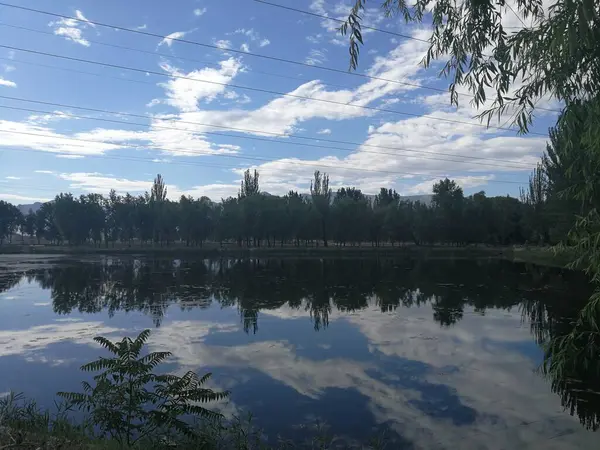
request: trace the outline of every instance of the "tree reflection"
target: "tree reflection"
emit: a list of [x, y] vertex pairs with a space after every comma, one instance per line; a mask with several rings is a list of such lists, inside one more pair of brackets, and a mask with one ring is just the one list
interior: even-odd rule
[[[573, 415], [577, 415], [582, 425], [588, 429], [596, 431], [600, 428], [600, 344], [591, 334], [580, 334], [568, 345], [568, 354], [564, 348], [555, 344], [572, 335], [574, 322], [585, 303], [585, 297], [577, 299], [567, 295], [561, 299], [528, 300], [523, 303], [523, 314], [530, 320], [532, 333], [537, 341], [545, 350], [544, 361], [541, 372], [549, 381], [552, 389], [561, 399], [561, 405]], [[564, 301], [567, 297], [572, 301]]]
[[[46, 269], [29, 271], [26, 276], [51, 292], [54, 310], [61, 315], [76, 310], [85, 313], [127, 311], [139, 311], [151, 315], [159, 327], [166, 309], [172, 304], [184, 309], [208, 307], [215, 302], [224, 307], [237, 307], [248, 331], [258, 329], [260, 311], [277, 309], [285, 306], [308, 311], [317, 330], [327, 327], [332, 312], [352, 312], [375, 306], [383, 312], [390, 312], [399, 308], [431, 304], [434, 319], [442, 326], [450, 326], [460, 321], [467, 307], [483, 315], [488, 308], [508, 309], [525, 302], [528, 313], [532, 316], [532, 330], [541, 343], [557, 321], [554, 317], [566, 317], [566, 312], [554, 305], [566, 302], [549, 302], [553, 296], [560, 300], [568, 288], [569, 298], [587, 296], [587, 289], [578, 294], [569, 287], [586, 285], [569, 283], [574, 274], [499, 261], [456, 260], [338, 259], [229, 259], [174, 261], [169, 259], [139, 260], [132, 258], [56, 265]], [[11, 273], [0, 276], [0, 290], [11, 289], [24, 275]], [[552, 314], [534, 308], [554, 308]]]

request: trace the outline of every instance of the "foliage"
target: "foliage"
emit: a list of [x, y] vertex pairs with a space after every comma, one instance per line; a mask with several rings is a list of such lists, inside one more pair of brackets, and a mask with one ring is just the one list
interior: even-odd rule
[[[600, 35], [600, 4], [591, 0], [557, 0], [545, 11], [542, 0], [517, 0], [514, 10], [506, 0], [469, 2], [421, 0], [411, 3], [400, 0], [385, 0], [382, 5], [384, 13], [389, 17], [399, 14], [408, 22], [421, 22], [430, 21], [433, 29], [429, 49], [423, 61], [426, 68], [439, 58], [447, 59], [441, 74], [452, 77], [450, 87], [452, 103], [458, 103], [457, 88], [462, 85], [468, 87], [473, 97], [473, 102], [476, 107], [485, 106], [492, 89], [493, 104], [482, 115], [489, 118], [515, 107], [513, 114], [522, 131], [527, 131], [532, 120], [536, 102], [544, 96], [549, 95], [565, 102], [567, 112], [572, 104], [600, 93], [600, 50], [597, 45]], [[341, 27], [341, 32], [350, 34], [351, 67], [356, 68], [358, 63], [359, 45], [364, 43], [361, 28], [362, 14], [367, 0], [356, 0], [347, 20]], [[503, 18], [514, 13], [525, 27], [516, 33], [504, 27]], [[587, 142], [598, 142], [598, 130], [588, 130]], [[598, 97], [587, 108], [598, 114]]]
[[35, 401], [25, 399], [24, 395], [11, 392], [0, 398], [0, 448], [34, 448], [39, 449], [67, 447], [71, 449], [81, 449], [86, 448], [89, 441], [84, 435], [88, 424], [74, 425], [68, 419], [69, 408], [63, 403], [55, 403], [55, 411], [52, 415], [48, 410], [42, 410]]
[[158, 175], [149, 193], [137, 197], [127, 194], [122, 196], [113, 191], [106, 197], [99, 194], [75, 195], [60, 193], [52, 202], [44, 203], [37, 212], [24, 217], [10, 203], [0, 204], [0, 223], [9, 223], [12, 230], [36, 237], [39, 243], [104, 246], [127, 245], [168, 245], [181, 242], [187, 246], [203, 246], [207, 240], [249, 247], [292, 245], [298, 247], [321, 241], [325, 247], [333, 241], [337, 246], [356, 245], [369, 242], [374, 246], [399, 243], [464, 245], [471, 244], [506, 245], [530, 243], [545, 245], [567, 240], [569, 231], [576, 221], [575, 214], [570, 214], [574, 207], [573, 201], [565, 201], [558, 187], [564, 185], [549, 179], [548, 174], [568, 180], [568, 175], [562, 165], [563, 154], [550, 149], [543, 166], [534, 175], [529, 192], [523, 192], [521, 201], [508, 197], [487, 197], [483, 191], [467, 197], [453, 180], [444, 179], [434, 184], [432, 204], [414, 203], [402, 198], [395, 190], [382, 188], [376, 196], [367, 196], [354, 187], [343, 187], [332, 193], [327, 175], [316, 171], [310, 197], [291, 191], [282, 197], [260, 192], [259, 173], [246, 171], [239, 195], [216, 203], [205, 197], [199, 199], [183, 196], [176, 202], [165, 198], [166, 190], [163, 178]]
[[87, 382], [82, 382], [84, 393], [70, 393], [62, 392], [57, 394], [75, 406], [88, 412], [92, 421], [105, 436], [107, 434], [121, 444], [133, 445], [138, 441], [153, 435], [170, 435], [174, 433], [189, 436], [195, 433], [193, 426], [184, 420], [184, 416], [214, 419], [219, 418], [220, 414], [204, 408], [202, 404], [223, 399], [228, 396], [228, 392], [216, 392], [201, 386], [211, 377], [209, 373], [200, 378], [193, 372], [188, 372], [182, 377], [168, 374], [158, 375], [153, 373], [157, 366], [172, 354], [168, 352], [153, 352], [141, 357], [143, 348], [150, 334], [148, 329], [139, 334], [135, 340], [125, 337], [121, 341], [113, 342], [104, 337], [97, 337], [93, 339], [114, 356], [110, 358], [102, 358], [81, 366], [83, 371], [102, 372], [94, 376], [95, 386]]
[[[410, 5], [402, 0], [385, 0], [382, 6], [388, 17], [399, 12], [407, 22], [431, 20], [433, 27], [429, 49], [423, 61], [426, 68], [439, 58], [447, 59], [441, 74], [453, 78], [450, 85], [451, 103], [458, 104], [457, 88], [462, 85], [467, 87], [472, 95], [474, 106], [486, 108], [479, 116], [490, 122], [493, 116], [511, 112], [522, 133], [527, 133], [532, 122], [537, 102], [546, 98], [555, 98], [565, 106], [556, 125], [550, 132], [551, 142], [543, 159], [532, 175], [528, 192], [522, 192], [523, 203], [527, 205], [529, 233], [535, 242], [562, 241], [562, 248], [572, 244], [578, 256], [573, 266], [584, 270], [600, 285], [600, 110], [600, 3], [592, 0], [555, 0], [546, 11], [542, 0], [516, 0], [516, 10], [505, 0], [484, 0], [475, 2], [442, 0], [418, 0]], [[597, 357], [600, 341], [600, 286], [568, 332], [548, 342], [546, 372], [561, 383], [576, 369], [592, 370], [592, 376], [600, 376]], [[351, 68], [357, 68], [359, 44], [363, 44], [360, 14], [367, 0], [356, 0], [348, 19], [341, 27], [342, 33], [350, 33]], [[517, 33], [504, 28], [503, 19], [506, 14], [515, 14], [524, 25]]]
[[323, 244], [326, 248], [328, 246], [327, 233], [327, 228], [329, 217], [331, 198], [331, 191], [329, 187], [329, 176], [326, 174], [321, 174], [320, 171], [314, 171], [314, 179], [311, 183], [310, 189], [312, 201], [313, 204], [320, 217]]
[[21, 214], [19, 210], [13, 205], [7, 202], [0, 200], [0, 245], [7, 239], [11, 241], [12, 235], [17, 228], [21, 222]]

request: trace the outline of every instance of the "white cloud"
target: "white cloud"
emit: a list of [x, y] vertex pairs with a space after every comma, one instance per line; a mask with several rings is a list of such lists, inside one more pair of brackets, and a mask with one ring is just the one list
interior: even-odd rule
[[[475, 176], [453, 177], [453, 180], [464, 189], [486, 185], [489, 181], [494, 179], [495, 175], [486, 175], [484, 176]], [[434, 179], [432, 179], [406, 188], [400, 193], [403, 195], [432, 194], [433, 185], [439, 181], [439, 177]]]
[[57, 157], [55, 158], [68, 159], [81, 159], [86, 158], [82, 155], [70, 154], [60, 154], [55, 156]]
[[[186, 78], [174, 78], [165, 83], [161, 83], [167, 93], [166, 103], [177, 108], [183, 112], [198, 111], [198, 101], [203, 100], [210, 102], [218, 95], [223, 94], [226, 90], [226, 85], [239, 73], [242, 68], [241, 62], [233, 57], [220, 62], [219, 68], [205, 68], [187, 73], [182, 73], [176, 68], [171, 66], [166, 63], [162, 63], [161, 66], [165, 71], [174, 76], [182, 76]], [[194, 79], [209, 81], [213, 83], [196, 82]]]
[[136, 30], [146, 30], [147, 28], [147, 24], [143, 24], [143, 25], [135, 27]]
[[122, 331], [119, 329], [107, 326], [100, 322], [85, 322], [70, 322], [48, 325], [37, 326], [26, 329], [18, 330], [6, 330], [0, 331], [0, 356], [19, 355], [21, 356], [28, 355], [54, 344], [67, 341], [72, 343], [94, 345], [93, 337], [100, 335], [105, 336]]
[[169, 47], [171, 47], [174, 41], [174, 40], [183, 38], [188, 34], [196, 30], [194, 29], [192, 30], [186, 31], [182, 31], [174, 32], [164, 37], [159, 43], [157, 47], [157, 48], [163, 46], [161, 45], [166, 45]]
[[145, 105], [147, 106], [145, 107], [152, 107], [158, 105], [162, 103], [160, 99], [155, 99], [157, 98], [153, 99]]
[[90, 47], [90, 42], [82, 37], [82, 30], [77, 28], [71, 27], [60, 27], [54, 30], [55, 35], [63, 36], [69, 40], [70, 40], [86, 47]]
[[262, 39], [259, 44], [259, 47], [264, 47], [270, 45], [270, 40], [265, 38], [266, 39]]
[[240, 47], [240, 51], [241, 50], [247, 53], [250, 52], [250, 49], [248, 44], [247, 43], [243, 43]]
[[84, 15], [80, 10], [76, 10], [75, 13], [77, 18], [81, 21], [85, 22], [90, 26], [94, 28], [96, 27], [96, 25], [90, 22]]
[[20, 180], [21, 178], [22, 177], [10, 176], [9, 176], [4, 177], [8, 180]]
[[232, 44], [233, 43], [229, 40], [214, 40], [213, 42], [218, 48], [223, 49], [231, 48]]
[[319, 65], [327, 61], [326, 51], [328, 51], [326, 49], [320, 50], [315, 49], [311, 49], [308, 56], [305, 59], [305, 63], [312, 65]]
[[256, 41], [260, 39], [260, 36], [258, 32], [252, 28], [248, 29], [242, 28], [235, 30], [234, 34], [240, 34], [244, 35], [248, 37], [253, 41]]
[[50, 114], [35, 114], [31, 115], [27, 118], [27, 122], [40, 125], [67, 119], [74, 120], [80, 120], [77, 118], [73, 117], [71, 113], [58, 110], [56, 110]]
[[205, 6], [204, 8], [200, 8], [194, 9], [194, 15], [198, 17], [203, 15], [207, 12], [207, 8]]
[[47, 170], [35, 170], [34, 173], [43, 174], [54, 174], [55, 172]]
[[349, 41], [347, 40], [342, 39], [338, 38], [334, 38], [329, 40], [329, 42], [334, 45], [341, 47], [348, 47], [349, 45]]
[[40, 202], [44, 202], [49, 201], [52, 197], [36, 197], [26, 196], [18, 194], [13, 194], [4, 192], [0, 192], [0, 199], [8, 202], [29, 203]]
[[[104, 194], [108, 194], [112, 188], [120, 194], [130, 193], [137, 194], [149, 191], [152, 185], [152, 179], [144, 180], [133, 180], [118, 178], [98, 173], [63, 173], [59, 175], [60, 178], [70, 182], [70, 188], [75, 189], [80, 189], [89, 192], [95, 192]], [[198, 186], [184, 189], [172, 184], [167, 184], [168, 198], [175, 200], [179, 199], [183, 195], [190, 195], [199, 198], [203, 196], [207, 196], [212, 199], [217, 200], [236, 195], [239, 189], [238, 182], [229, 184], [221, 184], [217, 183], [203, 186]], [[156, 159], [156, 162], [164, 163], [167, 160]]]
[[16, 69], [16, 67], [8, 64], [5, 64], [3, 65], [5, 73], [9, 73], [15, 71]]
[[[114, 178], [98, 173], [91, 173], [79, 172], [77, 173], [63, 173], [59, 174], [60, 178], [70, 182], [70, 187], [74, 189], [79, 189], [90, 192], [95, 192], [104, 194], [109, 193], [112, 188], [119, 193], [139, 193], [149, 191], [152, 184], [152, 180], [142, 181]], [[170, 184], [167, 188], [171, 188]]]
[[63, 18], [57, 21], [49, 23], [49, 26], [54, 28], [54, 35], [62, 36], [71, 41], [83, 46], [88, 47], [91, 45], [89, 41], [83, 37], [83, 30], [89, 27], [95, 27], [95, 25], [89, 22], [89, 21], [80, 10], [76, 10], [75, 14], [78, 20], [69, 18]]
[[17, 84], [15, 82], [8, 80], [6, 80], [1, 77], [0, 78], [0, 86], [13, 87], [13, 88], [17, 87]]
[[317, 44], [321, 42], [323, 35], [319, 33], [320, 34], [310, 35], [306, 36], [306, 40], [311, 43], [313, 44]]
[[318, 131], [317, 134], [326, 135], [328, 135], [332, 133], [331, 129], [326, 128]]
[[34, 124], [4, 120], [0, 120], [0, 147], [4, 146], [22, 148], [29, 148], [52, 153], [89, 155], [92, 154], [102, 154], [106, 151], [120, 149], [119, 145], [109, 143], [85, 142], [79, 142], [68, 139], [80, 137], [85, 138], [85, 134], [76, 134], [72, 136], [56, 133], [50, 128]]

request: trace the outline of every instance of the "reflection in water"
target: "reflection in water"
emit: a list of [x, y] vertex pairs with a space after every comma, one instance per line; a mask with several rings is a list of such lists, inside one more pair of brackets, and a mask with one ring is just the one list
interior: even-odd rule
[[[570, 350], [574, 353], [590, 353], [588, 358], [568, 358], [560, 367], [561, 374], [544, 370], [546, 377], [550, 379], [552, 390], [560, 396], [562, 405], [569, 410], [571, 415], [576, 414], [584, 426], [595, 431], [600, 428], [600, 375], [598, 368], [600, 352], [593, 340], [584, 335], [580, 338], [575, 347]], [[546, 368], [549, 364], [549, 359], [553, 357], [552, 347], [546, 345], [554, 338], [561, 338], [571, 332], [575, 318], [573, 305], [566, 301], [551, 303], [547, 302], [543, 303], [524, 301], [523, 306], [523, 312], [529, 318], [532, 332], [538, 344], [546, 348]]]
[[[570, 324], [579, 307], [589, 296], [587, 285], [576, 274], [499, 261], [355, 259], [291, 260], [228, 259], [197, 261], [105, 259], [100, 262], [61, 262], [42, 269], [30, 268], [23, 273], [0, 272], [0, 291], [11, 289], [23, 278], [51, 291], [52, 309], [58, 314], [137, 312], [150, 316], [159, 330], [171, 308], [178, 308], [183, 313], [214, 308], [236, 307], [242, 327], [247, 334], [245, 352], [255, 351], [252, 357], [236, 353], [236, 336], [225, 332], [204, 332], [204, 342], [217, 351], [201, 357], [216, 361], [236, 361], [237, 366], [220, 367], [215, 375], [238, 381], [233, 394], [259, 416], [269, 416], [285, 402], [298, 405], [294, 413], [308, 418], [315, 409], [327, 404], [329, 422], [341, 421], [354, 431], [361, 427], [352, 421], [358, 420], [367, 428], [376, 429], [375, 415], [386, 415], [380, 410], [367, 415], [369, 391], [360, 387], [368, 382], [373, 384], [373, 395], [392, 397], [397, 392], [417, 392], [418, 396], [407, 395], [404, 400], [414, 411], [432, 420], [448, 421], [457, 427], [498, 421], [498, 415], [483, 413], [466, 404], [453, 388], [434, 379], [460, 374], [466, 370], [463, 366], [445, 363], [441, 368], [406, 355], [407, 349], [391, 343], [389, 333], [398, 333], [397, 343], [433, 340], [430, 348], [445, 349], [456, 336], [448, 333], [457, 324], [476, 316], [483, 325], [481, 336], [494, 352], [504, 344], [487, 333], [483, 315], [497, 322], [503, 317], [496, 312], [519, 307], [538, 345], [570, 331]], [[597, 376], [577, 367], [564, 378], [550, 380], [551, 387], [572, 415], [577, 415], [586, 428], [596, 430], [600, 423], [600, 382]], [[302, 379], [318, 361], [331, 362], [331, 348], [335, 349], [336, 363], [327, 370], [339, 372], [335, 384], [322, 380], [322, 387], [305, 385]], [[440, 333], [431, 333], [423, 322], [421, 330], [402, 337], [402, 333], [414, 326], [418, 331], [421, 318], [411, 316], [411, 310], [429, 312]], [[273, 361], [289, 361], [287, 344], [295, 347], [292, 364], [297, 364], [297, 379], [289, 379]], [[275, 317], [294, 317], [304, 314], [310, 318], [314, 330], [321, 331], [318, 341], [307, 335], [305, 322], [285, 320], [273, 321]], [[538, 352], [519, 340], [513, 348], [535, 359]], [[283, 428], [289, 411], [270, 418], [274, 427]], [[332, 315], [347, 314], [352, 325], [341, 322], [330, 325]], [[343, 365], [349, 360], [364, 361], [365, 370], [356, 373], [356, 367]], [[257, 362], [264, 355], [266, 342], [277, 342], [269, 346], [269, 360]], [[410, 446], [404, 437], [398, 439], [397, 446]], [[186, 330], [186, 322], [180, 322], [176, 331]], [[259, 368], [270, 367], [270, 379]], [[256, 392], [270, 392], [256, 401]], [[346, 390], [357, 388], [354, 398]], [[374, 306], [380, 319], [372, 315]], [[376, 336], [380, 345], [373, 345]]]
[[[45, 289], [51, 289], [54, 312], [67, 315], [74, 310], [87, 313], [126, 311], [140, 311], [151, 315], [158, 327], [168, 306], [174, 303], [183, 308], [205, 308], [216, 302], [223, 306], [237, 306], [247, 332], [258, 331], [258, 317], [261, 310], [277, 309], [286, 304], [292, 308], [306, 308], [311, 314], [315, 329], [326, 327], [332, 308], [347, 312], [365, 309], [373, 297], [382, 312], [392, 311], [401, 306], [409, 307], [430, 303], [433, 307], [433, 319], [442, 326], [450, 326], [461, 320], [465, 306], [471, 306], [482, 315], [489, 308], [507, 309], [524, 302], [533, 314], [540, 314], [547, 309], [563, 305], [558, 317], [568, 319], [576, 306], [564, 301], [566, 295], [584, 300], [587, 293], [585, 285], [579, 294], [569, 291], [575, 284], [564, 278], [574, 278], [573, 274], [499, 261], [494, 262], [458, 260], [320, 260], [240, 260], [174, 261], [162, 259], [146, 261], [109, 259], [100, 264], [62, 264], [42, 271], [28, 270], [25, 275], [29, 281], [34, 280]], [[0, 289], [9, 289], [21, 280], [21, 273], [0, 278]], [[539, 338], [541, 333], [549, 333], [554, 322], [543, 322], [536, 317], [533, 330]], [[545, 320], [557, 321], [549, 315]]]

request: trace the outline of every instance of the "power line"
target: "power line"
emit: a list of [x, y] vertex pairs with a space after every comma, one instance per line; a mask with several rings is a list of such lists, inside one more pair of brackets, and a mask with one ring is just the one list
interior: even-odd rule
[[[187, 57], [183, 57], [154, 51], [150, 51], [131, 47], [107, 43], [91, 39], [86, 39], [88, 42], [108, 47], [137, 52], [154, 56], [160, 56], [166, 58], [192, 62], [215, 67], [221, 67], [219, 63], [210, 62]], [[251, 72], [259, 74], [304, 82], [313, 81], [313, 79], [280, 74], [253, 69], [251, 69]], [[52, 36], [57, 38], [60, 37], [51, 32], [10, 24], [0, 22], [0, 26], [36, 33]], [[353, 87], [338, 84], [322, 82], [323, 85], [345, 89], [353, 89]], [[424, 86], [420, 88], [434, 90], [442, 92], [447, 92], [447, 90]], [[99, 75], [87, 72], [81, 72], [93, 75]], [[0, 58], [7, 60], [10, 58]], [[143, 82], [149, 84], [153, 83]]]
[[522, 24], [525, 28], [529, 28], [528, 27], [525, 23], [517, 13], [510, 5], [507, 1], [505, 4], [513, 13], [516, 17]]
[[[337, 22], [342, 24], [346, 22], [345, 20], [334, 18], [324, 15], [312, 12], [291, 7], [262, 0], [254, 0], [255, 2], [260, 3], [274, 7], [279, 8], [312, 16], [320, 18]], [[361, 29], [367, 29], [407, 39], [409, 39], [426, 43], [429, 43], [429, 40], [422, 39], [416, 38], [412, 36], [368, 26], [366, 26], [361, 24]]]
[[[235, 165], [218, 164], [199, 162], [170, 160], [167, 162], [154, 159], [138, 157], [118, 155], [94, 154], [84, 154], [85, 158], [107, 159], [114, 160], [119, 160], [137, 162], [145, 162], [155, 164], [159, 164], [164, 163], [177, 165], [215, 168], [234, 169], [239, 167]], [[31, 152], [49, 155], [60, 155], [65, 153], [51, 152], [45, 150], [26, 148], [28, 149], [20, 148], [0, 147], [0, 151]]]
[[[9, 4], [0, 2], [0, 6], [8, 7], [22, 10], [76, 21], [133, 33], [163, 39], [167, 38], [172, 41], [195, 45], [213, 49], [224, 52], [229, 52], [237, 54], [276, 61], [316, 69], [363, 78], [393, 83], [445, 93], [448, 90], [437, 88], [423, 86], [417, 83], [412, 83], [348, 71], [320, 65], [310, 64], [303, 62], [238, 50], [220, 46], [198, 42], [180, 38], [174, 38], [155, 33], [118, 26], [89, 20], [83, 20], [76, 17], [49, 12], [38, 9]], [[102, 45], [107, 45], [135, 51], [144, 51], [136, 49], [88, 40], [91, 42], [95, 42]], [[410, 39], [418, 41], [429, 42], [411, 36], [401, 36]], [[463, 93], [462, 95], [474, 97], [472, 94]], [[19, 27], [26, 30], [35, 31], [24, 27]], [[555, 113], [559, 111], [547, 109]], [[15, 27], [14, 25], [6, 25]], [[274, 74], [269, 75], [280, 76]]]
[[[143, 146], [95, 140], [34, 133], [10, 130], [0, 130], [0, 134], [5, 133], [38, 137], [71, 141], [100, 144], [109, 145], [119, 147], [139, 149], [141, 147], [148, 149], [160, 150], [164, 152], [183, 153], [183, 154], [192, 152], [165, 147], [153, 146]], [[374, 170], [357, 167], [347, 166], [348, 167], [326, 165], [322, 164], [306, 163], [301, 160], [294, 159], [286, 162], [292, 165], [297, 165], [309, 167], [317, 167], [331, 169], [339, 169], [356, 172], [381, 173], [396, 175], [406, 175], [435, 178], [438, 177], [445, 177], [448, 175], [437, 175], [421, 174], [410, 172], [404, 172], [380, 170]], [[205, 153], [194, 153], [194, 154], [206, 156], [212, 156], [253, 161], [258, 161], [263, 163], [276, 162], [270, 159], [255, 157], [237, 155], [213, 153], [209, 152]], [[488, 180], [486, 181], [513, 184], [524, 184], [521, 182], [506, 180]], [[61, 154], [68, 154], [68, 152], [58, 150], [50, 153]]]
[[[151, 124], [145, 124], [118, 120], [76, 115], [62, 112], [48, 111], [0, 105], [0, 108], [50, 115], [61, 116], [67, 116], [71, 118], [79, 119], [94, 120], [103, 122], [114, 123], [166, 130], [182, 131], [186, 132], [221, 136], [238, 139], [250, 139], [272, 143], [282, 143], [270, 139], [248, 136], [237, 136], [215, 132], [196, 132], [192, 130], [180, 128], [159, 126]], [[524, 163], [520, 166], [509, 166], [502, 164], [496, 164], [475, 162], [462, 160], [456, 160], [427, 157], [420, 158], [427, 160], [453, 162], [457, 163], [479, 165], [489, 167], [499, 167], [505, 169], [509, 169], [522, 170], [526, 168], [531, 168], [531, 165]], [[285, 142], [283, 144], [303, 146], [311, 148], [319, 148], [331, 150], [338, 150], [351, 153], [355, 151], [354, 149], [349, 149], [338, 147], [333, 147], [302, 143], [290, 142]], [[396, 153], [366, 151], [362, 151], [362, 153], [369, 153], [394, 156], [400, 156]]]
[[[119, 45], [107, 43], [91, 39], [85, 39], [89, 42], [108, 47], [137, 52], [154, 56], [161, 56], [167, 58], [198, 63], [220, 68], [220, 63], [214, 63], [187, 57], [176, 56], [163, 53], [150, 51]], [[251, 68], [251, 72], [279, 78], [307, 82], [314, 80], [310, 78], [297, 77], [258, 70]], [[25, 61], [17, 61], [25, 64], [36, 65], [53, 69], [69, 71], [97, 76], [104, 76], [99, 74], [55, 66], [47, 65]], [[57, 37], [55, 33], [0, 22], [0, 26], [3, 26], [26, 31]], [[422, 84], [404, 82], [396, 80], [389, 80], [391, 82], [443, 93], [449, 92], [445, 89], [421, 85]], [[354, 87], [321, 81], [320, 83], [326, 86], [334, 87], [344, 89], [353, 89]], [[106, 77], [115, 79], [153, 85], [153, 83], [144, 81], [129, 79], [106, 75]], [[559, 113], [562, 111], [541, 107], [537, 109], [552, 112]], [[474, 96], [468, 93], [458, 93], [461, 95], [473, 98]], [[16, 60], [2, 57], [0, 59], [14, 62]]]
[[[356, 72], [343, 70], [325, 66], [313, 64], [249, 52], [189, 40], [180, 38], [174, 38], [146, 31], [133, 29], [89, 20], [83, 20], [76, 17], [49, 12], [38, 9], [9, 4], [0, 2], [0, 6], [8, 7], [41, 14], [52, 16], [114, 29], [157, 38], [189, 44], [210, 48], [215, 50], [266, 59], [337, 73], [374, 80], [382, 81], [445, 93], [447, 90], [439, 88], [424, 86], [417, 83], [411, 83], [374, 76]], [[98, 44], [147, 53], [152, 53], [143, 50], [88, 40], [90, 42], [94, 42]], [[0, 24], [3, 25], [30, 31], [50, 34], [50, 33], [9, 24]], [[425, 42], [430, 42], [407, 35], [400, 36], [408, 39]], [[538, 109], [552, 112], [559, 113], [562, 111], [544, 108]], [[178, 59], [194, 61], [194, 59], [171, 56]], [[261, 72], [269, 75], [285, 77], [286, 76], [265, 72]], [[316, 14], [307, 11], [297, 10], [296, 11], [314, 15]], [[474, 98], [474, 95], [466, 93], [459, 94]], [[375, 30], [388, 33], [393, 33], [383, 30], [372, 28]], [[272, 3], [262, 1], [262, 3], [273, 5]], [[336, 85], [328, 83], [322, 83], [327, 85], [336, 86]], [[325, 16], [320, 17], [335, 20]], [[286, 7], [284, 8], [293, 10], [295, 9]], [[157, 52], [158, 55], [164, 55]]]
[[[287, 10], [324, 19], [334, 21], [343, 24], [347, 22], [345, 20], [329, 17], [329, 16], [295, 8], [263, 0], [254, 0], [252, 1], [270, 6]], [[430, 43], [429, 40], [420, 39], [416, 37], [374, 27], [367, 26], [360, 24], [360, 29], [366, 29], [400, 37], [406, 39], [418, 41], [425, 43]], [[522, 24], [527, 28], [527, 26], [520, 17], [508, 3], [506, 5], [517, 17]], [[421, 85], [420, 88], [435, 90], [442, 92], [448, 92], [444, 89], [433, 88]], [[538, 108], [538, 109], [552, 112], [561, 113], [561, 111], [547, 108]], [[463, 95], [469, 97], [474, 98], [474, 95], [467, 93], [459, 93], [459, 95]], [[503, 27], [507, 29], [522, 29], [518, 27]]]
[[[54, 13], [33, 8], [29, 8], [21, 6], [0, 2], [0, 6], [8, 7], [22, 10], [76, 21], [114, 29], [162, 39], [168, 38], [171, 41], [179, 42], [209, 48], [223, 52], [229, 52], [242, 55], [281, 62], [316, 69], [369, 79], [401, 84], [412, 84], [399, 81], [348, 71], [320, 65], [315, 65], [293, 60], [238, 50], [226, 47], [203, 43], [180, 38], [174, 38], [155, 33], [141, 30], [137, 30], [89, 20], [83, 20], [76, 17]], [[414, 87], [420, 87], [420, 85], [415, 84]]]
[[[502, 160], [492, 158], [488, 158], [420, 150], [414, 150], [401, 147], [392, 147], [363, 144], [355, 142], [338, 140], [323, 138], [314, 138], [302, 136], [267, 132], [262, 132], [258, 130], [231, 127], [188, 121], [179, 121], [179, 123], [216, 128], [239, 132], [268, 134], [276, 137], [293, 138], [319, 142], [324, 142], [347, 145], [351, 145], [359, 147], [364, 146], [371, 148], [380, 148], [398, 151], [416, 153], [431, 154], [437, 156], [445, 156], [468, 159], [490, 161], [508, 163], [530, 167], [530, 165], [518, 161]], [[0, 98], [10, 100], [39, 104], [56, 107], [81, 110], [99, 113], [126, 116], [145, 119], [161, 120], [170, 122], [174, 119], [166, 119], [158, 117], [150, 117], [140, 114], [122, 113], [114, 111], [76, 106], [72, 105], [33, 100], [15, 97], [0, 95]], [[238, 136], [206, 131], [198, 132], [198, 133], [209, 134], [228, 137], [264, 141], [271, 143], [281, 143], [282, 142], [253, 136]], [[349, 149], [291, 142], [286, 142], [286, 144], [301, 145], [318, 148], [337, 150], [354, 151], [353, 149]], [[20, 109], [38, 113], [55, 114], [54, 112], [50, 112], [5, 106], [0, 107], [10, 109]], [[363, 151], [367, 153], [381, 154], [394, 156], [398, 156], [398, 153], [375, 152]], [[189, 130], [173, 127], [169, 128], [163, 127], [166, 129], [172, 129], [178, 131], [183, 131], [194, 132], [194, 130]], [[110, 121], [111, 120], [80, 116], [78, 117], [94, 120]], [[130, 122], [113, 121], [118, 123], [133, 124]], [[140, 125], [147, 126], [147, 124], [141, 124]]]
[[[444, 122], [461, 124], [488, 129], [498, 129], [504, 131], [515, 131], [509, 128], [503, 128], [476, 123], [468, 122], [452, 119], [441, 118], [424, 114], [411, 113], [390, 109], [359, 105], [331, 100], [315, 98], [265, 89], [237, 85], [230, 83], [225, 83], [159, 72], [151, 70], [142, 69], [90, 60], [45, 52], [4, 45], [0, 45], [0, 48], [19, 51], [62, 59], [124, 70], [147, 74], [147, 73], [168, 78], [182, 79], [186, 80], [239, 89], [276, 95], [310, 101], [318, 102], [340, 106], [352, 107], [372, 111], [382, 112], [420, 118], [421, 117]], [[530, 132], [529, 134], [547, 137], [544, 133]]]

